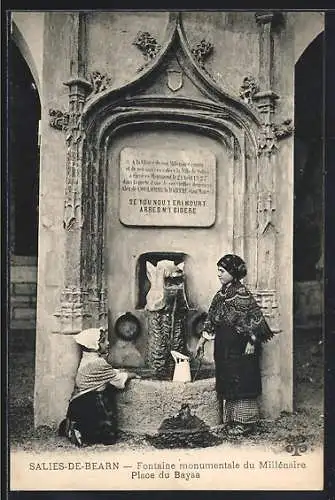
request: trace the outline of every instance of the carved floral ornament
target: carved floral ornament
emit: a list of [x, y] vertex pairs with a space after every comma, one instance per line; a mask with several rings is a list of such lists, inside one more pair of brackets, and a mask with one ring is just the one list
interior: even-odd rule
[[92, 85], [92, 92], [90, 95], [96, 94], [103, 91], [107, 90], [111, 85], [112, 81], [111, 77], [106, 74], [104, 74], [99, 71], [93, 71], [93, 72], [89, 74], [89, 79]]
[[60, 110], [51, 108], [49, 111], [50, 120], [49, 121], [50, 126], [58, 130], [65, 131], [68, 129], [69, 121], [69, 113], [65, 111]]
[[210, 42], [205, 39], [202, 39], [201, 41], [195, 44], [191, 50], [192, 55], [193, 55], [199, 64], [199, 65], [203, 67], [206, 61], [213, 52], [214, 49], [214, 45]]
[[157, 41], [148, 31], [142, 32], [144, 31], [139, 31], [133, 43], [142, 53], [145, 59], [146, 64], [137, 69], [138, 72], [143, 70], [146, 65], [150, 63], [150, 61], [154, 59], [157, 55], [161, 49], [161, 45]]
[[278, 148], [278, 140], [280, 140], [290, 136], [293, 133], [294, 129], [291, 119], [285, 119], [282, 123], [278, 124], [271, 123], [263, 123], [260, 134], [258, 138], [258, 155], [264, 153], [270, 155], [275, 152]]
[[[52, 108], [49, 111], [49, 125], [57, 130], [63, 131], [67, 131], [72, 128], [69, 122], [76, 123], [80, 120], [81, 113], [71, 114], [71, 121], [70, 118], [70, 112]], [[96, 70], [88, 75], [89, 80], [91, 84], [91, 91], [84, 100], [89, 100], [92, 96], [97, 94], [106, 90], [111, 86], [112, 80], [110, 76], [99, 71]]]
[[247, 75], [243, 80], [239, 93], [240, 97], [245, 103], [250, 104], [253, 102], [253, 98], [255, 94], [259, 91], [259, 85], [256, 79], [256, 78], [251, 75]]

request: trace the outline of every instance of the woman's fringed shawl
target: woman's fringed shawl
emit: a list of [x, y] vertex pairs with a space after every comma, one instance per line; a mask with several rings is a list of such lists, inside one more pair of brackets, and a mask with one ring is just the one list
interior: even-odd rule
[[76, 375], [76, 387], [72, 399], [90, 391], [104, 387], [108, 383], [119, 389], [124, 389], [129, 374], [113, 368], [104, 358], [99, 356], [98, 353], [92, 352], [83, 352], [83, 356]]
[[[221, 289], [215, 296], [209, 309], [208, 317], [204, 324], [203, 335], [207, 338], [214, 338], [214, 353], [216, 376], [216, 390], [226, 400], [247, 400], [257, 398], [261, 393], [260, 352], [261, 343], [270, 340], [273, 336], [260, 308], [247, 288], [238, 281], [233, 281]], [[255, 352], [248, 354], [244, 353], [248, 342], [255, 344]]]
[[242, 335], [248, 339], [253, 334], [256, 338], [256, 342], [262, 343], [271, 340], [275, 334], [270, 329], [259, 306], [250, 291], [241, 282], [238, 281], [230, 283], [217, 292], [213, 299], [208, 312], [208, 316], [204, 324], [204, 331], [214, 337], [216, 328], [223, 324], [229, 325], [238, 335]]

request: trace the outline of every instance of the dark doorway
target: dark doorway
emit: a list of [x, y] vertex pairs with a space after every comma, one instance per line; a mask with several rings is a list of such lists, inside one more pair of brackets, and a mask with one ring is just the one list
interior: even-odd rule
[[323, 99], [323, 52], [324, 35], [322, 32], [306, 49], [296, 64], [295, 75], [295, 146], [294, 153], [295, 175], [294, 233], [294, 282], [320, 280], [320, 266], [317, 265], [322, 255], [323, 225], [323, 111], [324, 104]]
[[37, 256], [38, 226], [39, 147], [38, 140], [38, 131], [41, 114], [41, 107], [38, 92], [34, 80], [27, 64], [16, 45], [12, 40], [9, 46], [9, 100], [8, 104], [9, 124], [9, 159], [10, 197], [10, 245], [12, 255], [21, 256]]
[[29, 68], [17, 45], [11, 39], [8, 49], [8, 157], [9, 201], [10, 271], [10, 326], [11, 332], [9, 342], [28, 350], [34, 345], [36, 318], [37, 263], [38, 243], [38, 210], [39, 188], [39, 122], [41, 115], [41, 106], [36, 84]]
[[321, 33], [306, 49], [296, 64], [295, 73], [295, 131], [294, 162], [295, 167], [294, 238], [294, 379], [294, 400], [295, 408], [319, 409], [317, 415], [322, 412], [323, 388], [323, 342], [322, 321], [323, 299], [323, 231], [324, 209], [323, 198], [324, 166], [323, 157], [324, 76], [323, 66], [324, 62], [324, 33]]

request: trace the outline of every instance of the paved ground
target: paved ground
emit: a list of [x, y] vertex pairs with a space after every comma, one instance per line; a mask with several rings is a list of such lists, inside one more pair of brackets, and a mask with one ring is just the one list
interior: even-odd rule
[[[274, 422], [261, 421], [257, 432], [252, 436], [232, 441], [232, 446], [258, 446], [263, 444], [274, 449], [282, 449], [290, 442], [304, 442], [309, 449], [313, 449], [321, 444], [323, 440], [323, 345], [319, 331], [305, 331], [295, 332], [295, 410], [293, 414], [282, 413], [280, 417]], [[20, 332], [15, 332], [12, 337], [9, 367], [10, 392], [9, 397], [9, 421], [11, 450], [50, 451], [54, 449], [69, 450], [73, 447], [66, 439], [60, 438], [49, 428], [33, 429], [33, 399], [34, 367], [33, 338], [27, 338]], [[122, 435], [117, 443], [113, 447], [113, 451], [134, 449], [141, 450], [149, 450], [154, 448], [146, 439], [139, 439], [132, 436]], [[90, 448], [90, 452], [105, 447], [98, 445]], [[219, 446], [229, 444], [225, 441]]]

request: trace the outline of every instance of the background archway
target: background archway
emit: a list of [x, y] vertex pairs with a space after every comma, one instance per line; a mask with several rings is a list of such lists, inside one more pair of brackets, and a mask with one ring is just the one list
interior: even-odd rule
[[[323, 200], [324, 164], [323, 160], [324, 72], [324, 33], [320, 33], [305, 50], [297, 62], [295, 69], [295, 136], [294, 155], [295, 177], [294, 226], [294, 350], [295, 405], [301, 407], [307, 405], [322, 408], [323, 389], [322, 311], [323, 297], [323, 230], [324, 208]], [[303, 392], [296, 390], [303, 387]]]
[[312, 281], [320, 278], [316, 265], [322, 254], [323, 189], [323, 51], [323, 32], [309, 45], [297, 62], [295, 73], [295, 181], [295, 232], [294, 277], [296, 281]]
[[34, 330], [35, 326], [36, 304], [36, 281], [38, 241], [39, 152], [39, 122], [41, 115], [41, 105], [36, 83], [27, 63], [16, 44], [11, 40], [9, 45], [8, 86], [9, 141], [8, 146], [8, 164], [10, 184], [9, 188], [10, 204], [10, 246], [11, 268], [11, 313], [10, 324], [12, 329], [21, 330]]

